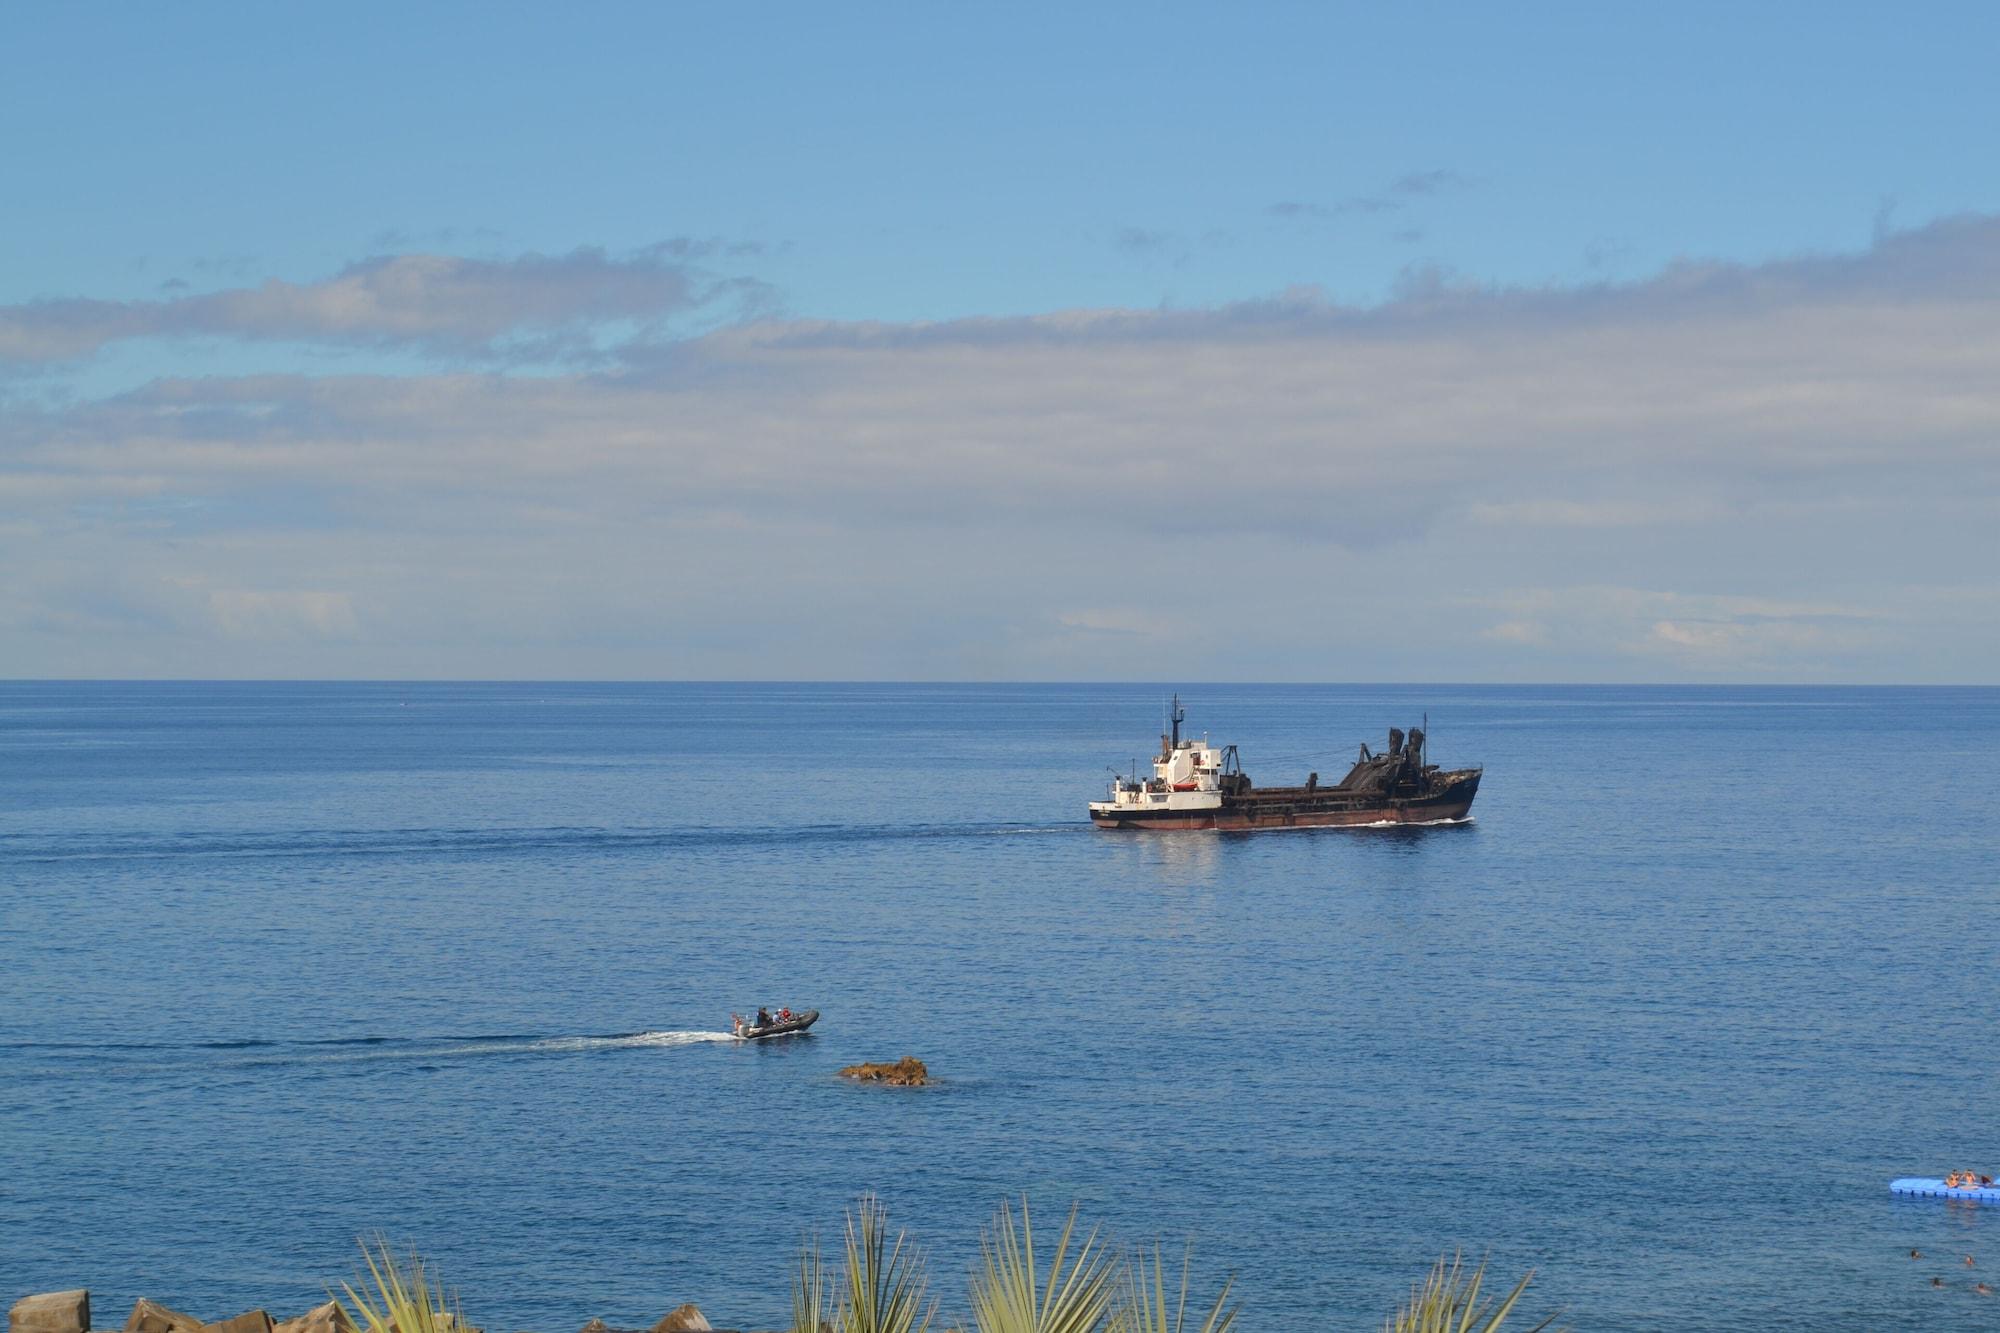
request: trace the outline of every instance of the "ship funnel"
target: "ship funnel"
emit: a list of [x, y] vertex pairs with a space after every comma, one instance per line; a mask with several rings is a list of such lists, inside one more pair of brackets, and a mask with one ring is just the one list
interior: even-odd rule
[[1405, 736], [1403, 730], [1392, 727], [1389, 731], [1389, 747], [1388, 752], [1391, 757], [1399, 756], [1402, 752]]

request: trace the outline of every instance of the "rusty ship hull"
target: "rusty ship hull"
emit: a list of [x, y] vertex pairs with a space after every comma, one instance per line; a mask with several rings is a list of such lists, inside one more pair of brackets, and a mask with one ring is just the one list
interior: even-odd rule
[[1219, 747], [1181, 735], [1185, 715], [1176, 696], [1170, 710], [1170, 730], [1162, 735], [1151, 778], [1141, 779], [1135, 762], [1132, 776], [1114, 776], [1107, 798], [1087, 805], [1091, 822], [1098, 828], [1156, 831], [1277, 829], [1282, 828], [1437, 824], [1467, 819], [1484, 771], [1478, 768], [1444, 768], [1428, 761], [1426, 726], [1405, 731], [1390, 727], [1386, 752], [1375, 753], [1363, 742], [1350, 770], [1337, 784], [1323, 785], [1314, 771], [1301, 786], [1257, 787], [1243, 770], [1234, 745]]
[[1224, 795], [1221, 806], [1211, 809], [1091, 811], [1092, 824], [1100, 828], [1168, 831], [1212, 829], [1228, 831], [1335, 826], [1415, 825], [1452, 822], [1467, 819], [1482, 776], [1479, 769], [1437, 774], [1435, 789], [1403, 797], [1384, 797], [1378, 793], [1357, 793], [1334, 787], [1253, 788], [1238, 795]]

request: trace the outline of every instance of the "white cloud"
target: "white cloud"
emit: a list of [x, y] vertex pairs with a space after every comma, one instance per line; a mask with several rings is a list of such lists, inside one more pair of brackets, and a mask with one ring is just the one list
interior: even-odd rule
[[[487, 674], [624, 675], [954, 675], [1481, 678], [1502, 669], [1566, 679], [1728, 673], [1886, 679], [1990, 679], [1996, 649], [1988, 535], [2000, 510], [2000, 221], [1974, 218], [1888, 239], [1868, 254], [1756, 266], [1684, 265], [1645, 283], [1523, 293], [1419, 284], [1399, 303], [1356, 311], [1306, 291], [1214, 311], [1089, 311], [921, 326], [762, 320], [682, 342], [633, 344], [609, 374], [183, 377], [96, 402], [0, 412], [1, 672], [63, 675], [72, 660], [125, 658], [129, 674]], [[466, 340], [618, 309], [617, 284], [541, 287], [531, 274], [455, 278], [415, 267], [275, 293], [245, 287], [229, 328]], [[231, 592], [196, 617], [135, 569]], [[1170, 661], [1135, 653], [1148, 638], [1175, 642]]]
[[1548, 642], [1548, 628], [1538, 621], [1524, 620], [1511, 620], [1495, 624], [1482, 631], [1483, 636], [1498, 642], [1521, 645], [1539, 645]]
[[208, 605], [224, 633], [235, 638], [289, 637], [303, 634], [318, 637], [351, 637], [358, 629], [350, 594], [341, 591], [297, 590], [214, 589], [207, 594]]
[[351, 264], [330, 278], [301, 283], [272, 278], [257, 285], [153, 301], [47, 300], [0, 307], [0, 362], [56, 361], [86, 356], [117, 340], [137, 338], [214, 337], [356, 346], [407, 346], [453, 354], [493, 354], [506, 338], [577, 338], [598, 323], [651, 320], [706, 309], [739, 315], [762, 304], [769, 293], [753, 280], [712, 278], [691, 264], [713, 248], [671, 242], [620, 257], [587, 246], [562, 255], [527, 254], [500, 260], [433, 254], [402, 254], [374, 257]]

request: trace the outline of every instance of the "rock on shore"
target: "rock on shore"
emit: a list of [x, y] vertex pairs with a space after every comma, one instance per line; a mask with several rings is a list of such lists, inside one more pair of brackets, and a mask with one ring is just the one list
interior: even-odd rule
[[[274, 1333], [353, 1333], [353, 1325], [349, 1316], [338, 1300], [331, 1300], [296, 1318], [280, 1322], [275, 1326]], [[131, 1327], [128, 1322], [128, 1333]]]
[[146, 1298], [139, 1298], [124, 1326], [124, 1333], [199, 1333], [205, 1321], [169, 1308]]
[[865, 1063], [840, 1069], [839, 1075], [860, 1081], [875, 1082], [898, 1086], [925, 1086], [929, 1081], [927, 1069], [923, 1062], [913, 1057], [906, 1056], [894, 1063]]
[[18, 1301], [10, 1308], [8, 1324], [9, 1333], [87, 1333], [90, 1327], [89, 1293], [86, 1288], [68, 1291], [30, 1295]]
[[[658, 1322], [648, 1333], [717, 1333], [696, 1305], [687, 1303], [671, 1311]], [[593, 1318], [579, 1333], [639, 1333], [635, 1330], [621, 1330], [608, 1325], [601, 1319]]]
[[[124, 1333], [355, 1333], [355, 1326], [339, 1301], [330, 1301], [295, 1318], [278, 1322], [266, 1311], [258, 1308], [223, 1321], [207, 1322], [144, 1298], [136, 1303], [124, 1326]], [[29, 1295], [15, 1302], [9, 1311], [8, 1333], [92, 1333], [88, 1289]], [[718, 1333], [698, 1308], [690, 1302], [670, 1311], [648, 1333]], [[435, 1320], [440, 1333], [484, 1333], [480, 1329], [460, 1325], [454, 1313], [440, 1313]], [[581, 1333], [622, 1333], [595, 1319], [585, 1326]], [[920, 1079], [923, 1073], [920, 1062], [904, 1061], [915, 1065]], [[879, 1066], [892, 1071], [897, 1066]]]
[[275, 1322], [266, 1310], [255, 1309], [225, 1320], [202, 1325], [202, 1333], [272, 1333]]

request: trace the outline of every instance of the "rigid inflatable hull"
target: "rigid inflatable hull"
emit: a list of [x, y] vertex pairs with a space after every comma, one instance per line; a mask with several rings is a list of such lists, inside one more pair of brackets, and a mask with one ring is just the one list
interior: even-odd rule
[[1890, 1182], [1890, 1191], [1902, 1195], [1970, 1200], [1991, 1203], [2000, 1203], [2000, 1186], [1986, 1187], [1947, 1186], [1942, 1178], [1898, 1178]]
[[756, 1040], [805, 1032], [817, 1019], [819, 1015], [818, 1010], [808, 1010], [788, 1022], [746, 1029], [741, 1035], [744, 1040]]

